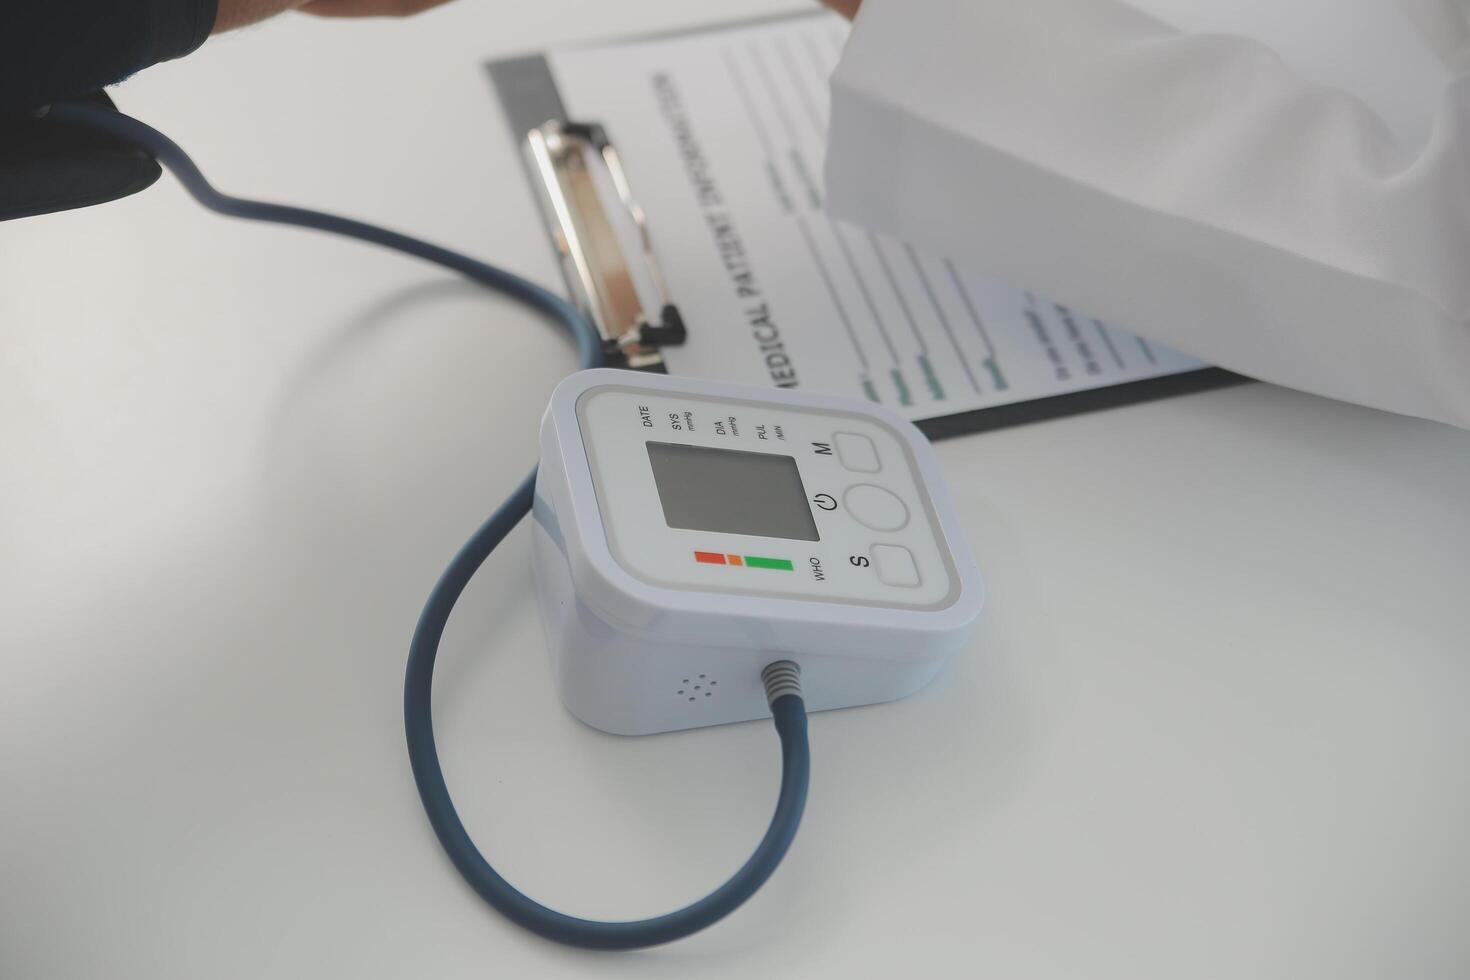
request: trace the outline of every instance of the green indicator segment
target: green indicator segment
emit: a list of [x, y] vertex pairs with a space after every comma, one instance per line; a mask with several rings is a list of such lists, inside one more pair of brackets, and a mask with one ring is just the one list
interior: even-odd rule
[[760, 557], [754, 556], [745, 556], [744, 560], [747, 567], [774, 570], [794, 571], [794, 566], [791, 560]]

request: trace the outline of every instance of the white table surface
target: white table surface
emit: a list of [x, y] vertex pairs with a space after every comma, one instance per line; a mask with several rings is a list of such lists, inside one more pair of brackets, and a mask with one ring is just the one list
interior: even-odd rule
[[[573, 363], [569, 345], [525, 312], [413, 261], [320, 236], [225, 221], [197, 209], [167, 177], [149, 193], [103, 208], [0, 226], [0, 977], [29, 978], [564, 977], [1430, 978], [1470, 976], [1470, 434], [1257, 385], [944, 443], [938, 447], [992, 591], [975, 649], [917, 698], [812, 719], [815, 773], [806, 823], [785, 866], [750, 905], [716, 929], [667, 949], [609, 957], [558, 949], [516, 930], [479, 903], [442, 857], [421, 813], [402, 748], [400, 685], [406, 645], [422, 600], [447, 558], [534, 458], [536, 422], [551, 385]], [[768, 12], [781, 4], [467, 0], [418, 21], [347, 24], [293, 17], [222, 40], [122, 86], [120, 103], [179, 139], [223, 188], [378, 219], [557, 283], [548, 250], [480, 62], [547, 44]], [[741, 862], [766, 822], [778, 775], [775, 739], [765, 723], [631, 741], [589, 731], [560, 709], [551, 685], [520, 532], [480, 575], [455, 616], [440, 665], [436, 715], [448, 778], [475, 838], [511, 879], [546, 901], [590, 917], [652, 915], [699, 896]]]

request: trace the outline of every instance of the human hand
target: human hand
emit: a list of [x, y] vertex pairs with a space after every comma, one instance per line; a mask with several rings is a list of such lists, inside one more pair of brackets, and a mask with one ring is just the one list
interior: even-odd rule
[[825, 5], [841, 14], [848, 19], [852, 19], [856, 14], [861, 3], [861, 0], [821, 0]]
[[398, 17], [413, 15], [448, 2], [448, 0], [310, 0], [297, 8], [302, 12], [329, 17], [371, 17], [375, 16]]
[[417, 13], [442, 4], [448, 0], [219, 0], [214, 32], [218, 33], [261, 21], [292, 9], [297, 9], [320, 16], [341, 17], [365, 17], [380, 16], [399, 17]]

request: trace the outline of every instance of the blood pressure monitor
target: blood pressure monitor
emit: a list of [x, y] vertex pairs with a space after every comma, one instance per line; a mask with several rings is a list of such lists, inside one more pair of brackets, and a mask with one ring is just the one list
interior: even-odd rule
[[645, 734], [753, 719], [770, 714], [759, 676], [762, 666], [780, 658], [800, 664], [809, 708], [821, 710], [902, 698], [924, 686], [969, 639], [981, 607], [981, 581], [927, 440], [914, 426], [879, 406], [853, 400], [615, 370], [593, 370], [570, 377], [555, 391], [541, 427], [541, 463], [535, 491], [533, 560], [541, 608], [562, 699], [574, 715], [596, 728], [619, 734]]

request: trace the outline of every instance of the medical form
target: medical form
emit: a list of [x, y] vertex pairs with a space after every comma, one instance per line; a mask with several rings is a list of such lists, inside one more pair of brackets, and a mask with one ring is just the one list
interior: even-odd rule
[[514, 127], [558, 108], [570, 120], [597, 122], [615, 142], [633, 194], [643, 209], [653, 249], [690, 332], [687, 343], [663, 351], [671, 373], [866, 397], [919, 422], [949, 420], [931, 435], [986, 428], [986, 418], [1027, 421], [1022, 405], [1036, 405], [1042, 417], [1210, 387], [1239, 379], [1051, 299], [991, 280], [979, 271], [827, 215], [822, 173], [829, 104], [828, 83], [848, 29], [838, 17], [817, 13], [668, 36], [565, 48], [544, 54], [544, 85], [555, 90], [527, 101], [526, 86], [497, 83]]

